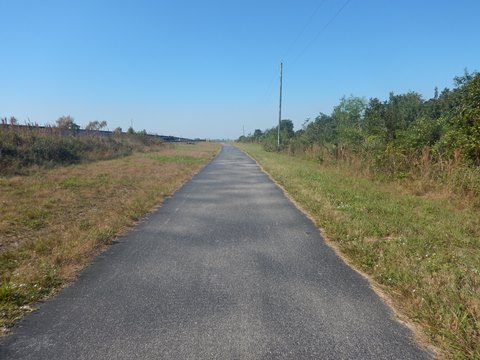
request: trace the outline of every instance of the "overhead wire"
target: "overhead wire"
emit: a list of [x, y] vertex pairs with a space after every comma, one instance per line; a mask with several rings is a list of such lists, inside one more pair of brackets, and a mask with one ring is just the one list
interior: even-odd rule
[[315, 16], [326, 1], [327, 0], [322, 0], [312, 13], [300, 31], [295, 38], [290, 44], [283, 56], [282, 59], [286, 58], [287, 56], [303, 34], [310, 23], [311, 23]]
[[317, 40], [324, 31], [330, 26], [346, 7], [351, 1], [352, 0], [346, 0], [345, 2], [339, 9], [330, 19], [317, 33], [307, 45], [299, 54], [291, 64], [290, 67], [291, 67], [297, 63], [298, 61], [306, 52]]
[[[298, 31], [297, 35], [287, 48], [287, 49], [284, 53], [281, 59], [286, 59], [289, 54], [303, 34], [314, 18], [326, 1], [327, 0], [322, 0], [319, 4], [310, 15], [299, 32]], [[273, 85], [277, 76], [275, 75], [276, 76], [272, 76], [271, 81], [270, 81], [266, 91], [264, 97], [266, 97], [270, 96], [273, 92]]]
[[[295, 65], [296, 65], [301, 58], [308, 50], [318, 39], [323, 32], [334, 22], [351, 1], [352, 0], [346, 0], [343, 4], [320, 30], [316, 34], [308, 43], [302, 51], [295, 57], [294, 61], [289, 64], [290, 69]], [[311, 14], [308, 19], [304, 24], [302, 28], [294, 39], [290, 44], [284, 54], [281, 61], [286, 58], [295, 46], [302, 36], [306, 30], [326, 1], [327, 0], [322, 0], [319, 4]], [[264, 97], [268, 97], [272, 95], [274, 89], [273, 86], [276, 76], [272, 76], [270, 83], [265, 93]]]

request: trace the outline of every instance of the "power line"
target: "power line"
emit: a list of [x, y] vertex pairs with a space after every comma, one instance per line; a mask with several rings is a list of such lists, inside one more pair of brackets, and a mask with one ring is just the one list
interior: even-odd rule
[[[322, 0], [319, 4], [314, 10], [306, 21], [305, 21], [303, 26], [301, 30], [300, 30], [295, 38], [290, 44], [285, 52], [283, 57], [280, 59], [282, 59], [286, 58], [288, 54], [289, 54], [303, 34], [314, 18], [315, 16], [326, 1], [327, 0]], [[263, 97], [264, 98], [265, 98], [272, 95], [273, 94], [274, 86], [274, 81], [276, 77], [276, 75], [272, 75], [271, 79]]]
[[318, 6], [316, 8], [311, 14], [307, 21], [305, 23], [303, 27], [297, 35], [295, 39], [291, 42], [285, 53], [283, 57], [284, 59], [289, 54], [292, 49], [296, 44], [305, 31], [308, 26], [312, 21], [315, 16], [320, 9], [322, 7], [326, 0], [322, 0]]
[[[337, 18], [346, 7], [352, 0], [346, 0], [346, 1], [329, 20], [317, 33], [307, 45], [291, 63], [290, 68], [292, 68], [306, 52], [317, 40], [320, 36]], [[312, 13], [301, 30], [296, 37], [292, 42], [285, 53], [286, 56], [298, 41], [305, 31], [308, 26], [320, 9], [324, 4], [327, 0], [323, 0]], [[273, 93], [273, 85], [275, 77], [276, 76], [272, 76], [270, 84], [265, 92], [264, 98]], [[285, 56], [282, 58], [285, 59]]]
[[335, 20], [350, 2], [352, 0], [347, 0], [339, 9], [333, 16], [318, 32], [315, 36], [307, 45], [303, 50], [295, 59], [292, 63], [291, 67], [298, 62], [298, 61], [304, 54], [317, 40], [320, 36]]
[[270, 83], [269, 81], [269, 85], [266, 89], [263, 98], [265, 98], [265, 99], [273, 94], [275, 78], [276, 78], [276, 75], [272, 75], [271, 78]]
[[[299, 54], [291, 64], [290, 68], [298, 62], [298, 61], [305, 53], [317, 40], [320, 36], [337, 18], [352, 0], [346, 0], [345, 2], [338, 10], [329, 20], [317, 33], [307, 45]], [[298, 34], [288, 47], [285, 56], [291, 51], [305, 31], [306, 29], [320, 9], [324, 4], [327, 0], [322, 0], [312, 13]], [[273, 75], [272, 77], [270, 85], [267, 89], [264, 96], [271, 95], [273, 91], [273, 85], [275, 77]], [[279, 116], [281, 119], [281, 102], [280, 107]], [[280, 129], [280, 123], [279, 126]]]

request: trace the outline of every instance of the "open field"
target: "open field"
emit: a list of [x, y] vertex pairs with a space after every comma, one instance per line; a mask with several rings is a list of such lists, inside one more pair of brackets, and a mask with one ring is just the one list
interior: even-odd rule
[[400, 189], [397, 183], [379, 183], [363, 177], [353, 175], [339, 168], [323, 166], [317, 162], [266, 151], [259, 145], [237, 145], [253, 156], [278, 183], [284, 187], [296, 202], [311, 215], [327, 239], [342, 253], [351, 264], [370, 276], [375, 284], [387, 294], [398, 311], [422, 329], [432, 343], [444, 351], [446, 358], [480, 358], [480, 219], [477, 208], [466, 201], [454, 202], [448, 197], [425, 192], [418, 196], [412, 189]]
[[0, 176], [0, 326], [9, 326], [25, 312], [29, 311], [32, 303], [50, 295], [73, 279], [79, 270], [86, 264], [119, 234], [161, 203], [163, 199], [171, 194], [184, 182], [197, 172], [215, 155], [219, 148], [218, 143], [199, 143], [195, 145], [166, 145], [149, 152], [138, 153], [117, 159], [60, 167], [49, 170], [32, 171], [28, 176]]

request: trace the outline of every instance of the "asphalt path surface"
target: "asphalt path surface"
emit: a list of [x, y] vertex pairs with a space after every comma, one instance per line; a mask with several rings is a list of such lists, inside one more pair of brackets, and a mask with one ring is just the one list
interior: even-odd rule
[[431, 356], [416, 345], [409, 330], [396, 321], [391, 311], [374, 292], [364, 278], [344, 264], [324, 242], [314, 224], [296, 208], [250, 158], [234, 147], [226, 145], [213, 161], [132, 231], [122, 237], [87, 268], [75, 283], [28, 315], [14, 327], [11, 334], [0, 341], [0, 359], [423, 359]]

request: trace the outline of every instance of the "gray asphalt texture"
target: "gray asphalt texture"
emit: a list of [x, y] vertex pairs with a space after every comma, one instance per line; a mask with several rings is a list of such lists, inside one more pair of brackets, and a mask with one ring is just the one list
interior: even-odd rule
[[122, 237], [87, 268], [75, 283], [28, 315], [13, 328], [12, 333], [0, 342], [0, 359], [382, 359], [423, 359], [431, 356], [414, 344], [410, 331], [395, 320], [393, 314], [374, 292], [364, 278], [344, 264], [324, 242], [314, 224], [296, 208], [250, 158], [232, 146], [224, 145], [219, 155], [205, 168], [134, 229]]

